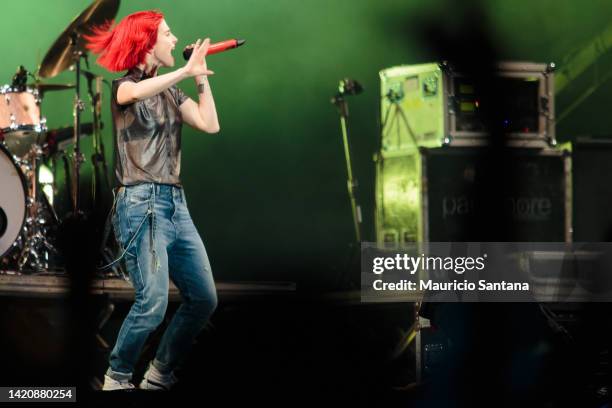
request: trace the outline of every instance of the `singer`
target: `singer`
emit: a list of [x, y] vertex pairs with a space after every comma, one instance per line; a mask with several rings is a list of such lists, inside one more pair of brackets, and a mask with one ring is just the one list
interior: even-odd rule
[[[205, 59], [210, 41], [198, 39], [185, 66], [159, 76], [159, 67], [174, 67], [173, 51], [177, 40], [159, 11], [142, 11], [127, 16], [115, 26], [110, 22], [93, 30], [91, 35], [85, 36], [88, 48], [99, 55], [98, 63], [110, 71], [128, 71], [125, 75], [113, 81], [111, 106], [115, 136], [115, 173], [119, 183], [112, 220], [115, 236], [125, 256], [125, 264], [135, 291], [135, 300], [121, 327], [109, 360], [109, 367], [104, 378], [104, 390], [133, 388], [132, 374], [148, 336], [162, 323], [167, 309], [170, 278], [180, 291], [183, 301], [165, 331], [154, 359], [150, 362], [139, 388], [153, 390], [169, 390], [176, 382], [175, 370], [184, 359], [196, 337], [206, 324], [217, 306], [217, 295], [209, 261], [203, 242], [191, 219], [180, 179], [181, 149], [181, 130], [183, 122], [196, 129], [208, 133], [218, 133], [220, 128], [214, 101], [208, 77], [214, 73], [209, 70]], [[185, 95], [175, 84], [187, 78], [195, 78], [199, 99], [198, 104]]]

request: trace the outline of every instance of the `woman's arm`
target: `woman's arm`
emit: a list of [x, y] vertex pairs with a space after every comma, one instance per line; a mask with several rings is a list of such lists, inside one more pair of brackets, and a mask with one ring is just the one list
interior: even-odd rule
[[215, 133], [219, 132], [220, 128], [214, 100], [208, 79], [206, 75], [196, 77], [196, 82], [198, 90], [199, 100], [197, 105], [192, 99], [188, 98], [180, 107], [181, 112], [184, 122], [196, 129], [209, 133]]
[[129, 81], [122, 82], [117, 91], [117, 101], [119, 105], [125, 105], [133, 103], [137, 101], [145, 99], [155, 95], [161, 92], [184, 79], [188, 77], [183, 66], [175, 71], [165, 74], [146, 79], [137, 83]]

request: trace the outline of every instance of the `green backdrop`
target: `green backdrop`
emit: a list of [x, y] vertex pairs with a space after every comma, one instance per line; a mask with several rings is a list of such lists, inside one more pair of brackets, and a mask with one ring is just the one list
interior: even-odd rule
[[[156, 8], [165, 13], [168, 24], [179, 39], [179, 49], [199, 37], [211, 37], [213, 41], [236, 37], [248, 40], [244, 48], [209, 57], [208, 64], [216, 73], [211, 79], [222, 130], [215, 136], [184, 129], [182, 177], [192, 215], [208, 248], [215, 275], [219, 280], [296, 280], [303, 284], [328, 287], [339, 278], [352, 234], [352, 221], [346, 190], [345, 169], [338, 116], [329, 99], [335, 92], [339, 78], [350, 77], [362, 82], [366, 92], [350, 99], [350, 132], [356, 176], [360, 182], [359, 197], [363, 207], [365, 238], [373, 240], [373, 190], [374, 168], [372, 160], [378, 141], [379, 70], [393, 65], [428, 62], [435, 58], [412, 31], [423, 18], [438, 19], [453, 31], [462, 27], [457, 2], [436, 0], [311, 0], [302, 2], [283, 0], [228, 0], [220, 2], [151, 0], [122, 2], [118, 18], [138, 10]], [[562, 63], [565, 58], [608, 25], [612, 4], [606, 0], [577, 1], [571, 0], [489, 0], [482, 3], [494, 38], [500, 43], [502, 58]], [[8, 83], [19, 63], [33, 71], [57, 36], [89, 2], [72, 0], [2, 1], [2, 58], [0, 62], [0, 83]], [[608, 95], [605, 87], [593, 95], [559, 130], [559, 140], [581, 133], [606, 133], [611, 117], [602, 107]], [[49, 93], [42, 104], [50, 128], [71, 124], [71, 92]], [[103, 119], [107, 157], [112, 157], [112, 139], [108, 88], [104, 89]], [[74, 82], [73, 73], [65, 72], [50, 81], [55, 83]], [[104, 72], [91, 58], [92, 70], [110, 80], [118, 75]], [[185, 81], [179, 86], [195, 98], [194, 83]], [[83, 178], [90, 177], [91, 161], [83, 167]], [[91, 121], [91, 113], [84, 112], [83, 122]], [[90, 151], [91, 137], [84, 142], [86, 152]], [[178, 65], [183, 63], [178, 49], [175, 56]]]

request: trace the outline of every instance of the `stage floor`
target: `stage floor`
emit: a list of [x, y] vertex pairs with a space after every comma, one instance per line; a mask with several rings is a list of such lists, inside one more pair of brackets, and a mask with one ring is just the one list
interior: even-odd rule
[[[69, 293], [71, 284], [69, 277], [60, 274], [50, 275], [29, 275], [6, 272], [0, 275], [0, 296], [39, 297], [63, 297]], [[217, 291], [221, 297], [237, 297], [246, 296], [250, 298], [263, 295], [291, 293], [296, 291], [296, 284], [292, 282], [264, 282], [238, 281], [234, 282], [216, 282]], [[131, 301], [134, 297], [134, 290], [130, 282], [121, 278], [95, 278], [91, 285], [91, 295], [108, 295], [111, 299]], [[180, 296], [177, 288], [170, 282], [169, 301], [179, 300]]]

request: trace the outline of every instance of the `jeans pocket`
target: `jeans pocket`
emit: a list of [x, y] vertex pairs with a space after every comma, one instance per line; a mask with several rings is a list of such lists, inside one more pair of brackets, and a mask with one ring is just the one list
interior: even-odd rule
[[149, 203], [152, 197], [152, 184], [146, 183], [143, 184], [127, 187], [125, 192], [125, 196], [127, 200], [127, 205], [138, 205], [146, 203]]
[[127, 188], [124, 202], [125, 206], [125, 213], [131, 228], [133, 231], [149, 213], [152, 209], [153, 190], [151, 184], [146, 184]]
[[150, 209], [148, 201], [143, 201], [142, 204], [130, 204], [128, 194], [123, 199], [118, 201], [115, 213], [113, 217], [113, 224], [116, 238], [122, 250], [129, 256], [136, 257], [142, 236], [146, 233], [148, 225], [147, 219], [149, 215]]

